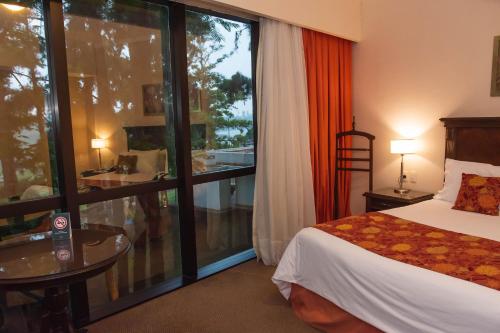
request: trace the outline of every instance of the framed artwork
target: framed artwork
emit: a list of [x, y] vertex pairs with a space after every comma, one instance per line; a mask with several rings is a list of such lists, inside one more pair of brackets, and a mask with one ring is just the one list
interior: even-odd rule
[[500, 36], [496, 36], [494, 39], [493, 57], [492, 66], [491, 92], [491, 96], [500, 96]]
[[160, 116], [165, 114], [165, 108], [163, 88], [163, 84], [146, 84], [142, 86], [143, 100], [143, 110], [144, 116]]

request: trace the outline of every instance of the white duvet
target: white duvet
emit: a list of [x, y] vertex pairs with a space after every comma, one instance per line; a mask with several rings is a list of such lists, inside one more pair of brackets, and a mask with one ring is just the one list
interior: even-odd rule
[[[306, 228], [297, 234], [288, 246], [272, 279], [285, 298], [289, 298], [292, 283], [298, 284], [312, 291], [366, 322], [386, 332], [435, 332], [500, 333], [500, 292], [477, 284], [383, 257], [315, 228]], [[418, 204], [384, 211], [385, 213], [439, 228], [500, 241], [500, 217], [452, 210], [451, 203], [438, 200], [430, 200]]]

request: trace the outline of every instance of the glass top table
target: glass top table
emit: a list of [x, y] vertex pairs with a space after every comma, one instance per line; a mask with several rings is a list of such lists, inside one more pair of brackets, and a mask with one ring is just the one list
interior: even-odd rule
[[131, 243], [125, 235], [99, 230], [87, 230], [73, 229], [71, 240], [53, 240], [50, 232], [27, 235], [0, 242], [0, 288], [11, 289], [17, 289], [46, 288], [52, 285], [66, 284], [85, 279], [104, 271], [115, 263], [119, 256], [127, 252]]
[[0, 242], [0, 289], [13, 290], [44, 289], [43, 310], [40, 322], [40, 332], [74, 332], [67, 314], [68, 300], [67, 285], [85, 280], [111, 268], [121, 255], [125, 254], [131, 246], [127, 237], [123, 234], [100, 230], [87, 230], [73, 229], [71, 239], [63, 240], [52, 239], [51, 232], [19, 236], [13, 239]]

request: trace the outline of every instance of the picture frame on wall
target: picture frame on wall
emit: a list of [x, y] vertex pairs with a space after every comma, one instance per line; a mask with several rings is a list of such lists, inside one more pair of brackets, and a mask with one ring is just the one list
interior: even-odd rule
[[495, 36], [494, 39], [493, 57], [492, 66], [491, 92], [491, 96], [500, 96], [500, 36]]
[[145, 84], [142, 86], [143, 100], [143, 110], [144, 116], [161, 116], [165, 114], [164, 91], [162, 84]]

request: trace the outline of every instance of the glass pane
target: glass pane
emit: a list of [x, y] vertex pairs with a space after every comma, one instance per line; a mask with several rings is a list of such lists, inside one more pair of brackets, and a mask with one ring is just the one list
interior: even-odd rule
[[252, 224], [254, 187], [255, 175], [227, 179], [196, 185], [194, 187], [195, 223], [196, 228], [198, 263], [199, 268], [243, 251], [252, 248]]
[[254, 145], [253, 122], [251, 45], [251, 28], [250, 24], [224, 19], [209, 15], [192, 12], [187, 12], [187, 50], [192, 153], [193, 173], [213, 172], [254, 165]]
[[81, 191], [121, 186], [153, 180], [161, 176], [174, 177], [176, 173], [175, 164], [175, 150], [171, 88], [171, 76], [168, 25], [168, 7], [135, 1], [120, 2], [116, 1], [63, 1], [68, 64], [68, 69], [76, 169]]
[[128, 254], [120, 259], [112, 269], [96, 277], [89, 279], [87, 283], [91, 311], [112, 301], [181, 275], [180, 238], [178, 214], [177, 193], [175, 189], [170, 191], [148, 193], [135, 196], [80, 206], [81, 220], [84, 228], [93, 229], [109, 230], [125, 233], [133, 245]]
[[[41, 300], [44, 294], [43, 290], [35, 290], [19, 292], [0, 290], [0, 332], [39, 332], [40, 315], [42, 311], [42, 304]], [[44, 211], [25, 215], [14, 216], [0, 220], [0, 246], [6, 246], [10, 243], [22, 240], [23, 236], [50, 231], [50, 217], [55, 211]], [[37, 267], [41, 262], [35, 261], [30, 257], [26, 257], [24, 264], [28, 267]], [[34, 236], [34, 239], [40, 239], [39, 236]]]
[[34, 290], [32, 291], [18, 292], [8, 291], [10, 292], [0, 291], [0, 332], [12, 333], [21, 332], [40, 332], [39, 324], [42, 311], [42, 299], [44, 295], [44, 290]]
[[12, 4], [0, 2], [0, 192], [0, 205], [11, 201], [32, 199], [49, 196], [57, 192], [57, 172], [55, 160], [54, 140], [52, 126], [52, 116], [49, 105], [51, 91], [48, 72], [46, 43], [42, 1], [29, 1]]
[[31, 214], [14, 216], [6, 218], [0, 218], [0, 241], [3, 241], [11, 239], [24, 235], [51, 231], [50, 216], [55, 212], [50, 210], [48, 211], [36, 212]]

